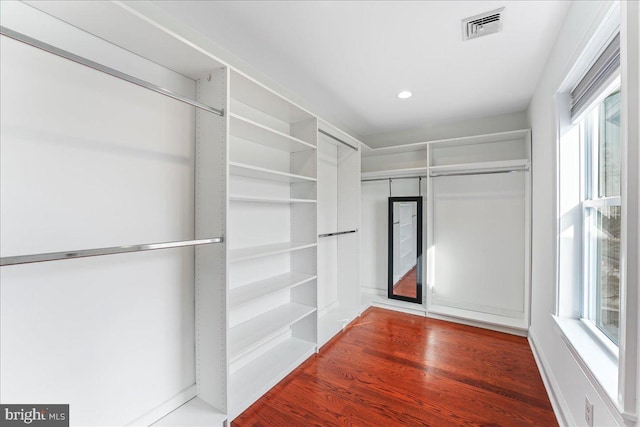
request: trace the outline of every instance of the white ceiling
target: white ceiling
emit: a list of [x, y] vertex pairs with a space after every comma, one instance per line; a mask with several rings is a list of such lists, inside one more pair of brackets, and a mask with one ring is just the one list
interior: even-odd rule
[[[522, 111], [526, 109], [546, 60], [570, 3], [566, 1], [521, 1], [155, 1], [156, 5], [201, 33], [277, 83], [307, 101], [315, 113], [330, 119], [335, 118], [361, 137], [416, 128], [438, 123], [478, 118]], [[462, 42], [461, 19], [504, 6], [502, 33]], [[397, 92], [407, 89], [414, 93], [409, 100], [397, 99]]]

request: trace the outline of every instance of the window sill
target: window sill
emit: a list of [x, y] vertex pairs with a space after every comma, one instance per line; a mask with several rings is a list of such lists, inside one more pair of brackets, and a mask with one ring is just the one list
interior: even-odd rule
[[621, 413], [617, 403], [618, 381], [618, 359], [604, 344], [594, 336], [592, 331], [580, 319], [565, 318], [552, 316], [558, 332], [585, 373], [590, 379], [603, 399], [610, 407], [613, 413]]

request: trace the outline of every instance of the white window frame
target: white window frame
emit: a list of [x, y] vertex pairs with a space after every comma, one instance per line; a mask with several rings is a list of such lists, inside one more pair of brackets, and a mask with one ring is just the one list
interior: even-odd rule
[[[592, 194], [598, 188], [594, 188], [594, 183], [598, 182], [598, 175], [599, 168], [598, 157], [594, 155], [593, 139], [595, 134], [599, 136], [599, 129], [588, 129], [589, 122], [587, 116], [591, 114], [594, 108], [599, 108], [604, 99], [617, 90], [621, 88], [620, 80], [621, 80], [619, 71], [607, 86], [603, 88], [591, 105], [575, 122], [574, 126], [580, 126], [580, 181], [582, 244], [581, 268], [582, 276], [580, 280], [581, 284], [581, 319], [588, 333], [597, 340], [599, 345], [606, 350], [618, 361], [619, 355], [618, 345], [598, 327], [594, 320], [596, 316], [595, 309], [595, 289], [592, 285], [594, 273], [593, 268], [594, 262], [590, 259], [593, 254], [592, 247], [596, 244], [593, 237], [589, 232], [591, 224], [591, 208], [598, 208], [614, 206], [622, 206], [620, 196], [602, 197]], [[621, 257], [624, 248], [620, 247]], [[621, 317], [623, 309], [620, 305]], [[620, 287], [624, 286], [620, 282]]]
[[[555, 121], [557, 147], [556, 178], [556, 239], [555, 254], [556, 292], [555, 311], [552, 315], [557, 331], [590, 383], [620, 425], [637, 423], [640, 407], [637, 402], [639, 370], [637, 363], [640, 349], [638, 293], [640, 252], [636, 237], [640, 226], [640, 215], [637, 208], [640, 197], [640, 180], [638, 180], [640, 161], [636, 145], [640, 126], [636, 117], [639, 108], [638, 67], [639, 60], [638, 42], [640, 7], [638, 2], [611, 2], [600, 14], [602, 20], [594, 31], [582, 41], [562, 80], [557, 83]], [[566, 153], [576, 152], [578, 138], [571, 134], [570, 92], [593, 61], [620, 30], [621, 74], [622, 153], [621, 200], [621, 313], [618, 359], [601, 344], [607, 341], [595, 339], [589, 325], [581, 319], [582, 297], [579, 284], [582, 280], [581, 257], [583, 241], [580, 235], [571, 237], [571, 228], [582, 229], [581, 195], [577, 196], [578, 186], [571, 174], [561, 174]], [[574, 205], [577, 216], [569, 212]], [[582, 167], [573, 164], [569, 169]], [[562, 144], [572, 140], [568, 146]]]

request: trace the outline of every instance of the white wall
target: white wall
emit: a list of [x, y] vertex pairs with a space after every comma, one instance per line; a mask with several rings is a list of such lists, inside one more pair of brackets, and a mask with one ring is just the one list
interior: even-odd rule
[[478, 313], [488, 313], [513, 319], [519, 319], [519, 325], [526, 329], [526, 321], [522, 321], [527, 311], [524, 280], [525, 274], [525, 204], [526, 178], [524, 173], [458, 176], [432, 178], [432, 201], [433, 205], [432, 232], [434, 258], [431, 268], [434, 274], [429, 290], [432, 305], [453, 307]]
[[557, 331], [551, 316], [555, 311], [556, 297], [555, 274], [556, 208], [556, 152], [555, 95], [574, 62], [598, 27], [609, 7], [609, 2], [593, 1], [579, 1], [572, 4], [563, 27], [542, 74], [528, 110], [533, 136], [532, 152], [533, 172], [533, 190], [532, 289], [532, 313], [530, 338], [551, 388], [551, 395], [556, 411], [561, 414], [561, 422], [568, 425], [585, 425], [584, 412], [585, 395], [594, 403], [594, 426], [620, 425], [623, 421], [622, 417], [599, 393], [572, 355]]
[[419, 168], [425, 168], [427, 165], [427, 149], [423, 145], [422, 148], [417, 150], [392, 154], [370, 155], [362, 158], [362, 172], [367, 172], [382, 171], [396, 169]]

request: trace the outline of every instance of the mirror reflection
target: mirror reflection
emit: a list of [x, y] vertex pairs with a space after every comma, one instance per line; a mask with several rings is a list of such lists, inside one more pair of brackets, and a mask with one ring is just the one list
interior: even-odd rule
[[421, 280], [422, 272], [422, 197], [389, 197], [389, 281], [388, 298], [418, 303], [422, 303], [422, 285]]

